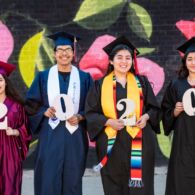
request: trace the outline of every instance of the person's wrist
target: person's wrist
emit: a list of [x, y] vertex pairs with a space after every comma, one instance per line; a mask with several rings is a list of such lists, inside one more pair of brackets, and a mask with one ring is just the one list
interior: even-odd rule
[[19, 136], [19, 131], [15, 129], [14, 128], [13, 133], [15, 136]]
[[111, 124], [112, 119], [108, 119], [106, 122], [105, 126], [110, 126]]
[[174, 117], [177, 117], [178, 116], [178, 112], [176, 108], [175, 108], [173, 112]]
[[145, 114], [146, 120], [150, 120], [148, 119], [150, 118], [148, 113]]
[[80, 121], [84, 118], [79, 114], [76, 115], [76, 116], [78, 120], [79, 121]]

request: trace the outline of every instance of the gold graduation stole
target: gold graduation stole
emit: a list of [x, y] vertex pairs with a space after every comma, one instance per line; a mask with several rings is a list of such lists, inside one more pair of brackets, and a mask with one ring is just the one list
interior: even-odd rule
[[[116, 104], [114, 96], [115, 96], [113, 88], [113, 78], [114, 74], [112, 71], [109, 75], [104, 78], [102, 86], [101, 99], [101, 103], [104, 115], [109, 118], [116, 119], [117, 119], [116, 108]], [[127, 75], [127, 98], [133, 100], [136, 106], [135, 107], [136, 120], [138, 120], [140, 117], [140, 88], [139, 88], [137, 83], [136, 78], [133, 74], [129, 72]], [[131, 127], [132, 126], [126, 126], [126, 129], [129, 134], [134, 139], [140, 130], [139, 128], [135, 126]], [[112, 137], [116, 137], [117, 131], [108, 126], [105, 128], [105, 132], [108, 137], [108, 139], [111, 139]], [[131, 114], [133, 113], [128, 113]]]

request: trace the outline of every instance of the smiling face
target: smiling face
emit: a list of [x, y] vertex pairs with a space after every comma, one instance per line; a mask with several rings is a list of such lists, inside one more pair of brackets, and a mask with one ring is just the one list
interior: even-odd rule
[[186, 66], [189, 72], [189, 75], [190, 73], [195, 74], [195, 52], [191, 52], [187, 55], [186, 62]]
[[115, 74], [126, 74], [130, 69], [132, 65], [133, 60], [132, 57], [131, 53], [127, 50], [126, 50], [122, 49], [124, 50], [119, 50], [115, 55], [113, 59], [109, 62], [113, 65]]
[[3, 78], [2, 74], [0, 74], [0, 95], [5, 95], [5, 91], [6, 83], [4, 77]]
[[72, 47], [69, 45], [61, 45], [63, 46], [59, 45], [61, 46], [57, 46], [55, 53], [55, 57], [58, 65], [61, 66], [70, 66], [73, 59], [74, 53]]

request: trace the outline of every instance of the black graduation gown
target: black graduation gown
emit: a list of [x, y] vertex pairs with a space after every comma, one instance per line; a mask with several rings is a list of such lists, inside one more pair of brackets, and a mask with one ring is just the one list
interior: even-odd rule
[[[47, 109], [49, 107], [47, 91], [47, 83], [49, 70], [38, 73], [27, 94], [26, 101], [26, 108], [36, 108], [37, 111], [32, 115], [30, 115], [30, 124], [33, 134], [38, 133], [38, 143], [36, 155], [34, 184], [35, 188], [35, 195], [82, 195], [82, 177], [84, 172], [88, 145], [85, 120], [79, 123], [79, 128], [71, 135], [65, 127], [65, 121], [61, 122], [53, 131], [48, 123], [48, 118], [44, 116], [44, 113]], [[85, 99], [89, 88], [92, 82], [92, 80], [89, 74], [79, 70], [80, 81], [81, 85], [80, 96], [79, 114], [84, 115], [84, 109]], [[64, 77], [59, 73], [60, 93], [67, 94], [69, 82], [70, 74]]]
[[177, 117], [173, 117], [173, 112], [176, 102], [182, 102], [183, 95], [187, 89], [191, 88], [190, 84], [187, 81], [187, 79], [177, 79], [172, 81], [168, 87], [166, 91], [162, 102], [163, 120], [164, 130], [166, 135], [169, 135], [173, 129], [173, 138], [171, 154], [170, 156], [168, 170], [166, 186], [166, 195], [195, 195], [195, 116], [188, 116], [184, 111]]
[[[143, 159], [142, 164], [144, 188], [129, 188], [128, 186], [130, 167], [131, 138], [125, 129], [118, 131], [115, 143], [112, 150], [107, 163], [101, 170], [102, 181], [105, 194], [108, 195], [154, 195], [154, 188], [153, 184], [154, 180], [155, 138], [155, 132], [158, 133], [160, 132], [158, 114], [160, 109], [152, 90], [152, 89], [146, 77], [140, 77], [140, 81], [142, 85], [143, 91], [144, 101], [143, 114], [147, 112], [151, 118], [143, 130]], [[105, 117], [102, 111], [101, 102], [101, 91], [102, 83], [103, 79], [95, 82], [93, 86], [89, 91], [86, 101], [85, 112], [86, 112], [87, 126], [88, 131], [91, 141], [96, 141], [96, 147], [99, 163], [106, 154], [107, 148], [107, 137], [104, 131], [106, 121], [109, 119]], [[124, 89], [117, 81], [116, 90], [116, 95], [117, 101], [123, 98], [127, 98], [127, 91], [126, 86]], [[116, 114], [120, 117], [123, 113], [119, 112]]]

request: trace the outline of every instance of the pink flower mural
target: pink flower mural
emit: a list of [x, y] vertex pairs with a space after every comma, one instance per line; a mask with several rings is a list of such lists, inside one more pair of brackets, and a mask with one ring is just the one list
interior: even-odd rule
[[104, 76], [107, 70], [109, 60], [107, 54], [101, 49], [105, 46], [111, 42], [115, 39], [115, 37], [108, 35], [104, 35], [97, 38], [90, 47], [81, 60], [79, 65], [81, 69], [85, 71], [90, 73], [95, 80], [96, 80]]
[[7, 26], [0, 21], [0, 60], [3, 61], [7, 62], [9, 58], [13, 51], [14, 45], [14, 40], [12, 35]]
[[[106, 54], [103, 50], [102, 48], [106, 45], [113, 41], [115, 37], [108, 35], [104, 35], [99, 37], [93, 42], [93, 43], [89, 49], [85, 54], [81, 60], [79, 65], [81, 69], [85, 71], [90, 73], [95, 80], [100, 78], [104, 76], [106, 72], [109, 62], [108, 56]], [[164, 69], [154, 62], [146, 58], [142, 57], [137, 58], [139, 73], [148, 77], [149, 80], [152, 84], [155, 95], [157, 95], [161, 88], [162, 88], [164, 81]]]
[[[189, 21], [181, 20], [177, 22], [176, 25], [176, 26], [182, 33], [187, 39], [187, 40], [194, 36], [195, 36], [195, 21]], [[183, 56], [184, 54], [180, 52], [180, 55]]]
[[182, 32], [187, 39], [189, 39], [194, 36], [195, 36], [195, 19], [194, 17], [194, 21], [191, 21], [181, 20], [176, 23], [176, 27]]
[[156, 63], [146, 58], [142, 57], [138, 57], [137, 61], [138, 65], [138, 69], [140, 74], [146, 76], [150, 82], [153, 89], [155, 95], [157, 95], [161, 89], [164, 83], [165, 77], [163, 68], [161, 67]]

